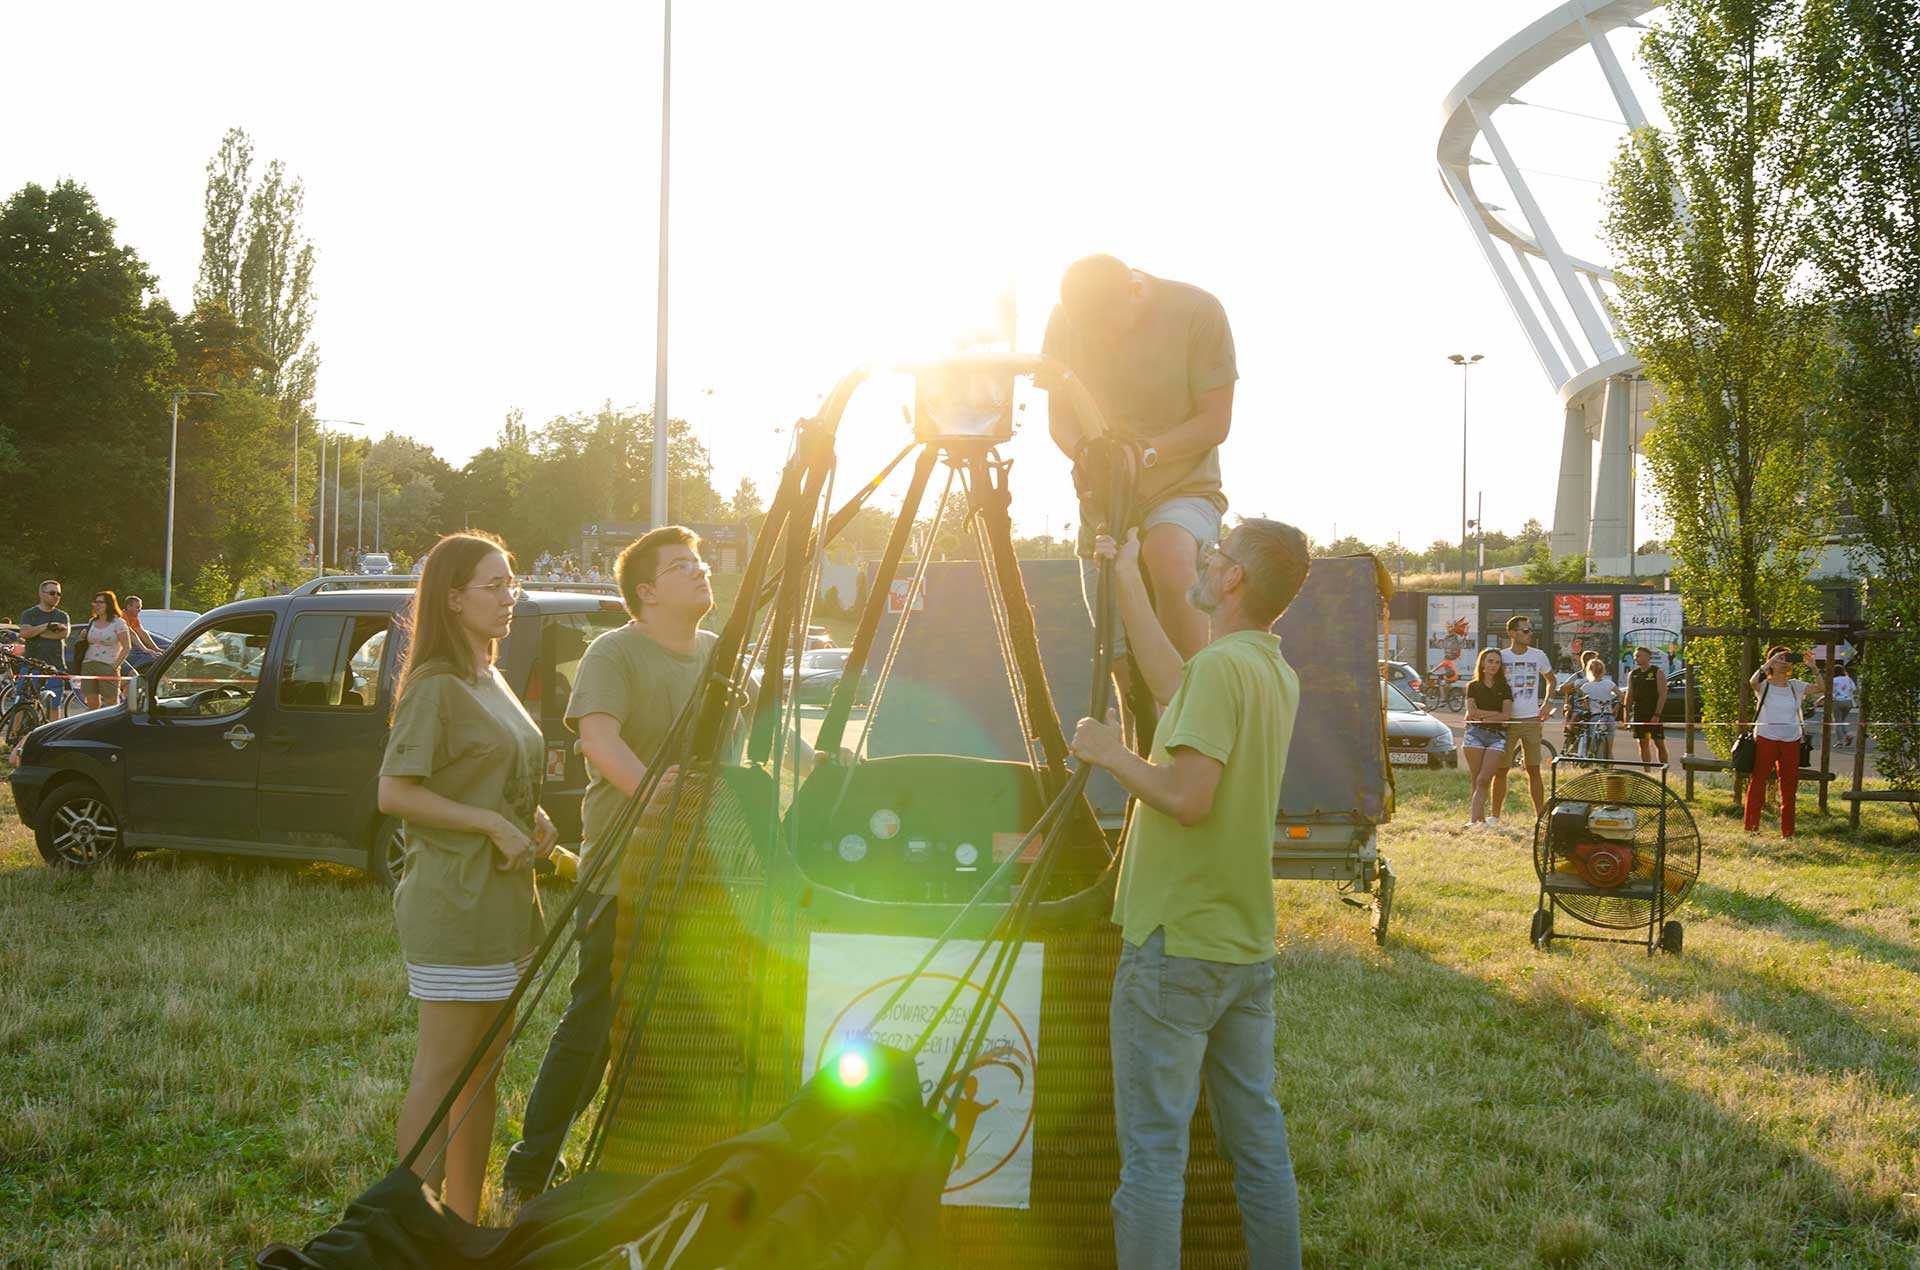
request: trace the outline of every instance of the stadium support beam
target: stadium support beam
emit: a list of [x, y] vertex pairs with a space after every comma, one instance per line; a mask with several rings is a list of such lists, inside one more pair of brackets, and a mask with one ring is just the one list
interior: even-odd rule
[[1630, 540], [1629, 526], [1632, 504], [1632, 430], [1635, 425], [1632, 379], [1619, 374], [1606, 381], [1600, 448], [1599, 478], [1594, 489], [1589, 555], [1596, 572], [1609, 573], [1625, 572]]
[[1549, 541], [1550, 552], [1554, 558], [1582, 553], [1588, 545], [1592, 487], [1592, 444], [1585, 417], [1585, 406], [1571, 402], [1565, 408], [1560, 470], [1552, 529]]

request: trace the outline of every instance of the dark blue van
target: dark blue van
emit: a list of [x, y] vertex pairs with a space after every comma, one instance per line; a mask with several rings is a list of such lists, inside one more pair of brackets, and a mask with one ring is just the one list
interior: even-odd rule
[[[397, 620], [413, 594], [382, 578], [373, 586], [328, 579], [280, 596], [239, 601], [207, 613], [142, 672], [123, 704], [45, 724], [28, 736], [10, 781], [17, 808], [50, 865], [85, 868], [140, 850], [162, 849], [338, 862], [365, 869], [386, 884], [396, 881], [403, 860], [395, 825], [377, 810], [376, 788], [403, 636]], [[609, 595], [544, 589], [523, 594], [498, 666], [547, 736], [544, 805], [566, 843], [578, 841], [585, 771], [562, 717], [581, 656], [593, 638], [628, 621], [620, 601]]]

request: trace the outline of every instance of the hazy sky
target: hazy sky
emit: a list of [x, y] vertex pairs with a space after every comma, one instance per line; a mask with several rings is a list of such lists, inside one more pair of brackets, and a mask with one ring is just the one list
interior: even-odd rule
[[[1301, 6], [1258, 3], [790, 3], [684, 0], [675, 9], [671, 408], [708, 438], [723, 493], [744, 475], [771, 489], [791, 423], [855, 364], [949, 348], [959, 334], [990, 324], [995, 293], [1014, 287], [1022, 346], [1036, 349], [1064, 264], [1094, 250], [1211, 290], [1224, 301], [1238, 344], [1241, 378], [1224, 469], [1234, 508], [1289, 519], [1323, 541], [1337, 532], [1416, 545], [1459, 533], [1460, 377], [1446, 353], [1484, 352], [1472, 384], [1470, 486], [1485, 490], [1490, 527], [1552, 517], [1561, 409], [1434, 172], [1442, 96], [1478, 59], [1549, 7], [1547, 0]], [[205, 163], [233, 124], [307, 182], [307, 229], [318, 246], [319, 414], [357, 418], [427, 441], [456, 463], [490, 442], [511, 407], [535, 421], [601, 404], [645, 406], [652, 399], [661, 37], [659, 5], [334, 5], [36, 6], [9, 14], [14, 59], [0, 88], [10, 138], [0, 153], [0, 188], [71, 177], [87, 185], [183, 310], [197, 272]], [[1570, 250], [1589, 253], [1604, 161], [1623, 129], [1541, 109], [1506, 107], [1499, 119]], [[1016, 513], [1029, 533], [1073, 519], [1066, 471], [1035, 416], [1015, 445]], [[897, 398], [871, 402], [842, 434], [845, 479], [865, 474], [905, 442]], [[1584, 54], [1536, 85], [1527, 100], [1609, 117], [1618, 113]]]

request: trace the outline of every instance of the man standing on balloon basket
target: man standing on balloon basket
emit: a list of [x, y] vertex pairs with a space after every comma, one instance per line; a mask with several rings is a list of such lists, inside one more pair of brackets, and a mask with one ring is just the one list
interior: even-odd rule
[[[1062, 278], [1060, 302], [1049, 319], [1042, 350], [1066, 365], [1085, 385], [1113, 435], [1130, 447], [1135, 482], [1133, 524], [1103, 527], [1116, 536], [1137, 525], [1141, 536], [1140, 558], [1152, 589], [1158, 622], [1183, 659], [1193, 657], [1208, 642], [1208, 619], [1187, 598], [1196, 579], [1199, 546], [1218, 540], [1226, 501], [1222, 492], [1219, 448], [1229, 433], [1237, 371], [1233, 339], [1223, 306], [1203, 289], [1134, 270], [1111, 255], [1091, 255], [1072, 264]], [[1091, 545], [1104, 520], [1104, 472], [1064, 394], [1049, 394], [1049, 428], [1056, 445], [1075, 462], [1075, 480], [1082, 493], [1079, 545], [1088, 610], [1095, 610]], [[1124, 661], [1115, 664], [1122, 702], [1128, 701], [1130, 687]], [[1125, 641], [1116, 639], [1115, 654], [1126, 652]]]
[[1211, 642], [1185, 659], [1156, 617], [1139, 568], [1140, 536], [1131, 530], [1120, 545], [1101, 535], [1096, 554], [1114, 559], [1119, 607], [1141, 677], [1162, 713], [1148, 758], [1130, 752], [1115, 721], [1080, 720], [1073, 739], [1074, 756], [1109, 770], [1135, 799], [1112, 913], [1124, 936], [1109, 1009], [1121, 1178], [1112, 1200], [1118, 1265], [1162, 1269], [1178, 1265], [1189, 1125], [1204, 1080], [1218, 1140], [1231, 1163], [1250, 1263], [1259, 1270], [1300, 1265], [1297, 1193], [1282, 1110], [1275, 1096], [1275, 924], [1271, 868], [1273, 826], [1300, 696], [1299, 682], [1270, 627], [1299, 591], [1310, 567], [1306, 538], [1293, 526], [1251, 518], [1206, 551], [1188, 599], [1207, 619]]

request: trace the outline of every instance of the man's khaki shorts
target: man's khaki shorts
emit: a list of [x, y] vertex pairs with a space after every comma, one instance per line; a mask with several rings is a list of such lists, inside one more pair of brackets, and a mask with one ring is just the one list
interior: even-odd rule
[[1542, 748], [1541, 721], [1537, 718], [1510, 721], [1507, 726], [1508, 752], [1518, 756], [1518, 765], [1531, 769], [1541, 766]]

